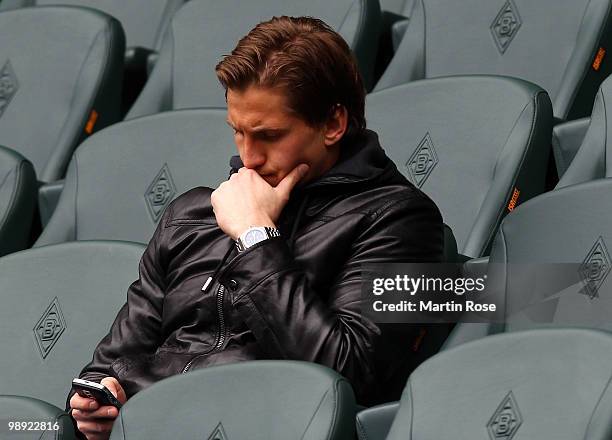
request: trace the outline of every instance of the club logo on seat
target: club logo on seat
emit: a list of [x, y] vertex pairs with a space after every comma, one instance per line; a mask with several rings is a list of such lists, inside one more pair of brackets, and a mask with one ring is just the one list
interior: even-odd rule
[[502, 8], [494, 20], [490, 28], [494, 39], [500, 53], [504, 53], [516, 35], [522, 23], [516, 6], [512, 0], [506, 0]]
[[410, 181], [420, 188], [424, 183], [438, 163], [438, 158], [429, 133], [428, 132], [421, 141], [416, 149], [405, 164], [410, 176]]
[[10, 61], [6, 61], [0, 71], [0, 117], [2, 116], [5, 110], [12, 99], [16, 93], [18, 89], [18, 83], [17, 78], [15, 74], [11, 65]]
[[41, 317], [33, 329], [40, 353], [43, 359], [46, 358], [49, 353], [59, 339], [66, 328], [66, 324], [62, 314], [58, 299], [56, 296]]
[[487, 429], [491, 440], [510, 440], [514, 437], [522, 422], [522, 418], [512, 391], [510, 391], [504, 398], [487, 424]]
[[215, 429], [207, 439], [208, 440], [228, 440], [228, 438], [225, 433], [223, 426], [220, 422], [216, 427]]
[[148, 188], [145, 194], [145, 200], [151, 216], [154, 222], [157, 222], [161, 215], [176, 193], [176, 189], [174, 184], [167, 164], [164, 165]]
[[611, 259], [603, 238], [600, 236], [589, 252], [579, 269], [579, 273], [583, 286], [579, 293], [586, 295], [591, 299], [599, 297], [598, 290], [604, 282], [611, 270]]

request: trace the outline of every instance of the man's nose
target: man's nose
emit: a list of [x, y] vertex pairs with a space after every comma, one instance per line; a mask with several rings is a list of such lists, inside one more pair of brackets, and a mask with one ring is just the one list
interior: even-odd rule
[[265, 163], [265, 156], [252, 139], [245, 139], [243, 145], [241, 157], [244, 167], [251, 169], [255, 169], [259, 167]]

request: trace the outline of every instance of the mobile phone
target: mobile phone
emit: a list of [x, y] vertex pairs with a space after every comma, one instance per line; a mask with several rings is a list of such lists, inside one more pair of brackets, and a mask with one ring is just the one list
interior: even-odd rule
[[115, 406], [118, 410], [123, 406], [110, 391], [110, 390], [103, 385], [98, 383], [78, 378], [73, 378], [72, 385], [73, 389], [82, 397], [95, 399], [101, 406]]

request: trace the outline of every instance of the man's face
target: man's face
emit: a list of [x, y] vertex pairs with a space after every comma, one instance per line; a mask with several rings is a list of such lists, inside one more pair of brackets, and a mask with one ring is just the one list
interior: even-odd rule
[[284, 93], [277, 89], [264, 88], [251, 86], [244, 90], [236, 90], [228, 89], [227, 95], [228, 113], [227, 121], [235, 133], [234, 137], [238, 152], [245, 167], [256, 171], [270, 186], [275, 186], [292, 170], [301, 163], [308, 164], [310, 168], [302, 183], [311, 180], [323, 174], [336, 162], [338, 155], [337, 139], [330, 136], [330, 128], [327, 123], [321, 127], [311, 127], [307, 123], [289, 110]]

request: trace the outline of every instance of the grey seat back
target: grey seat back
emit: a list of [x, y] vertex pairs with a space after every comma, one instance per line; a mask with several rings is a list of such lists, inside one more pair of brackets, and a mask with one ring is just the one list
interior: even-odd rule
[[401, 171], [434, 200], [440, 209], [446, 224], [450, 226], [456, 236], [459, 252], [472, 257], [487, 255], [495, 233], [503, 217], [518, 204], [544, 191], [544, 180], [548, 155], [552, 120], [550, 100], [542, 89], [525, 81], [501, 77], [465, 76], [419, 81], [370, 94], [366, 100], [367, 125], [379, 134], [382, 146]]
[[[495, 276], [501, 286], [505, 286], [506, 320], [505, 331], [544, 326], [576, 326], [612, 330], [612, 277], [607, 276], [612, 269], [612, 261], [608, 249], [612, 249], [612, 205], [609, 198], [612, 193], [612, 179], [602, 179], [553, 191], [542, 195], [521, 207], [504, 221], [492, 252], [489, 265], [496, 270], [489, 276]], [[536, 274], [526, 277], [531, 265], [542, 274], [539, 278]], [[549, 269], [555, 276], [544, 285]]]
[[155, 0], [137, 1], [115, 0], [4, 0], [0, 5], [0, 11], [29, 6], [54, 5], [67, 5], [94, 8], [104, 12], [118, 19], [126, 32], [126, 42], [128, 47], [141, 47], [158, 50], [160, 48], [163, 35], [173, 15], [187, 0]]
[[470, 438], [511, 439], [606, 440], [612, 436], [612, 336], [596, 331], [563, 329], [522, 332], [493, 336], [443, 352], [429, 359], [413, 372], [403, 393], [399, 410], [386, 440]]
[[563, 119], [575, 119], [589, 114], [598, 85], [612, 72], [612, 64], [606, 60], [605, 51], [612, 42], [612, 0], [550, 0], [546, 1], [514, 0], [416, 0], [410, 15], [410, 24], [392, 61], [376, 87], [380, 89], [418, 79], [461, 74], [497, 74], [521, 78], [540, 85], [551, 95], [555, 117]]
[[108, 242], [80, 242], [45, 247], [12, 254], [0, 259], [0, 320], [3, 330], [0, 339], [0, 349], [4, 355], [0, 357], [0, 395], [20, 395], [40, 399], [63, 409], [70, 387], [72, 378], [77, 377], [82, 366], [91, 360], [92, 349], [106, 334], [112, 320], [125, 302], [127, 288], [138, 276], [138, 263], [144, 249], [142, 245]]
[[128, 440], [145, 439], [149, 440], [173, 438], [180, 431], [180, 438], [276, 440], [306, 439], [319, 440], [354, 439], [355, 402], [352, 390], [348, 382], [331, 369], [314, 364], [292, 361], [253, 361], [208, 368], [164, 379], [132, 397], [122, 409], [114, 424], [111, 439], [123, 439]]
[[236, 153], [231, 129], [226, 124], [226, 111], [220, 109], [175, 111], [141, 118], [114, 125], [91, 137], [76, 151], [68, 171], [65, 185], [56, 210], [35, 246], [66, 241], [97, 239], [124, 240], [148, 243], [163, 211], [173, 198], [196, 186], [215, 187], [227, 178], [229, 173], [229, 158]]
[[123, 56], [125, 50], [123, 30], [116, 20], [100, 12], [69, 7], [41, 7], [19, 9], [0, 13], [0, 144], [16, 150], [33, 163], [39, 180], [47, 182], [62, 177], [73, 150], [89, 134], [118, 120]]
[[30, 229], [36, 203], [36, 195], [37, 185], [35, 173], [31, 163], [14, 151], [0, 147], [0, 256], [26, 248], [28, 244]]
[[488, 299], [502, 308], [504, 322], [490, 324], [466, 323], [457, 325], [444, 346], [451, 347], [498, 332], [545, 327], [582, 327], [612, 330], [612, 324], [609, 317], [612, 312], [612, 277], [607, 277], [612, 268], [612, 258], [608, 250], [612, 244], [612, 204], [609, 200], [612, 192], [612, 179], [602, 179], [570, 186], [543, 194], [523, 205], [504, 220], [495, 241], [489, 261], [488, 280], [492, 289]]
[[307, 15], [321, 18], [342, 35], [356, 54], [366, 82], [371, 82], [375, 56], [380, 15], [378, 0], [310, 0], [306, 2], [294, 0], [265, 0], [253, 1], [231, 0], [190, 0], [174, 17], [164, 40], [158, 61], [143, 91], [128, 114], [127, 118], [157, 113], [164, 110], [217, 106], [225, 106], [224, 92], [216, 77], [214, 69], [224, 54], [229, 54], [241, 38], [259, 22], [281, 15], [300, 16]]
[[610, 143], [609, 133], [612, 128], [612, 116], [608, 110], [612, 104], [612, 76], [602, 83], [596, 96], [589, 125], [583, 140], [576, 154], [557, 185], [560, 188], [579, 183], [612, 176], [612, 165], [610, 161], [612, 157], [607, 150]]

